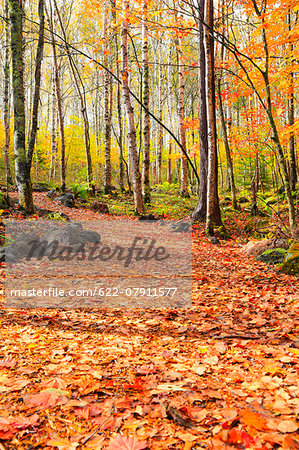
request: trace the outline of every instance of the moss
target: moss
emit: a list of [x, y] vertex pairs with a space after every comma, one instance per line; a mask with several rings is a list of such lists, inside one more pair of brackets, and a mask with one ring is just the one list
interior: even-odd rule
[[297, 242], [292, 245], [289, 249], [285, 256], [283, 265], [282, 270], [287, 274], [299, 274], [299, 243]]

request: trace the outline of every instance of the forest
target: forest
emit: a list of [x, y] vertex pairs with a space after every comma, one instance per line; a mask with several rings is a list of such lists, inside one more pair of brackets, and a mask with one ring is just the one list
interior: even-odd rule
[[[291, 0], [0, 0], [0, 337], [0, 450], [52, 448], [61, 450], [78, 449], [276, 449], [299, 449], [299, 397], [298, 375], [299, 201], [298, 118], [299, 4]], [[84, 288], [90, 298], [84, 300]]]

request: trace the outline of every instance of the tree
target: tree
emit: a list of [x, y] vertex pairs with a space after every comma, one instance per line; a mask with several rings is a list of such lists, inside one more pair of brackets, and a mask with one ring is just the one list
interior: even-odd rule
[[200, 147], [200, 174], [199, 197], [198, 203], [192, 214], [193, 220], [202, 222], [206, 222], [207, 204], [207, 189], [208, 167], [208, 138], [207, 115], [206, 86], [206, 59], [204, 39], [204, 30], [203, 26], [205, 6], [205, 0], [198, 0], [198, 4], [197, 11], [198, 15], [197, 20], [199, 41], [198, 64], [199, 67], [198, 72], [199, 80], [198, 78], [199, 92], [199, 125]]
[[210, 235], [214, 235], [214, 226], [222, 226], [221, 214], [220, 211], [218, 193], [218, 175], [217, 152], [216, 112], [215, 83], [214, 45], [214, 37], [213, 33], [214, 27], [214, 19], [213, 0], [206, 0], [205, 9], [205, 19], [206, 23], [205, 30], [205, 47], [207, 75], [207, 106], [208, 128], [208, 143], [209, 147], [208, 152], [208, 172], [207, 197], [206, 233]]
[[23, 39], [23, 21], [24, 13], [22, 0], [8, 0], [10, 17], [11, 35], [12, 72], [12, 77], [14, 120], [14, 145], [15, 167], [15, 174], [19, 197], [19, 204], [29, 213], [33, 213], [34, 209], [31, 180], [30, 175], [30, 163], [27, 158], [26, 143], [25, 104], [24, 81]]
[[128, 132], [129, 149], [132, 172], [132, 178], [134, 195], [135, 211], [136, 214], [142, 214], [144, 211], [141, 187], [141, 178], [139, 168], [139, 163], [137, 150], [135, 121], [134, 114], [134, 110], [132, 106], [130, 95], [128, 73], [128, 27], [129, 1], [127, 0], [123, 0], [123, 7], [124, 19], [122, 22], [121, 38], [122, 38], [121, 44], [122, 66], [122, 83], [124, 103], [126, 111], [129, 129]]
[[148, 37], [147, 14], [147, 0], [144, 0], [143, 5], [144, 16], [142, 28], [143, 36], [143, 102], [147, 110], [143, 110], [143, 168], [142, 173], [143, 177], [143, 196], [144, 204], [150, 203], [150, 117], [148, 112], [149, 108], [149, 76], [148, 53]]
[[10, 118], [9, 95], [10, 73], [10, 65], [9, 42], [9, 29], [8, 6], [8, 0], [5, 0], [5, 17], [6, 21], [5, 26], [5, 50], [4, 73], [4, 84], [3, 107], [3, 112], [4, 126], [5, 136], [4, 155], [4, 159], [6, 179], [7, 185], [12, 184], [12, 177], [9, 158], [10, 142]]

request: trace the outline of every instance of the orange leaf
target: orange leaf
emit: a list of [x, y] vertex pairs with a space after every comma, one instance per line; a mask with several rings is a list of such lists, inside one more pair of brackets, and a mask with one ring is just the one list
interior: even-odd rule
[[266, 422], [267, 422], [263, 417], [262, 415], [252, 411], [251, 410], [247, 408], [244, 412], [241, 413], [242, 421], [245, 425], [253, 427], [258, 430], [262, 431], [264, 430], [268, 430], [268, 428]]
[[141, 442], [132, 437], [128, 437], [118, 436], [110, 442], [110, 444], [108, 448], [110, 450], [141, 450], [147, 448], [147, 443], [145, 442]]

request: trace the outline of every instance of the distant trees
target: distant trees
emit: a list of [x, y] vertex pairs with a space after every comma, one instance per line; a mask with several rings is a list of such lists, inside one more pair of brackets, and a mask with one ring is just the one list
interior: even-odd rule
[[[199, 189], [198, 203], [193, 213], [194, 220], [206, 221], [208, 232], [221, 225], [218, 191], [218, 174], [221, 186], [231, 197], [233, 208], [237, 208], [238, 191], [250, 188], [253, 180], [256, 191], [270, 187], [276, 189], [283, 183], [291, 227], [297, 222], [294, 199], [298, 178], [298, 162], [296, 135], [298, 127], [295, 44], [298, 22], [290, 0], [280, 4], [260, 4], [255, 0], [240, 2], [239, 8], [233, 10], [231, 4], [223, 0], [215, 12], [211, 0], [183, 1], [167, 0], [167, 11], [160, 0], [142, 0], [141, 4], [125, 1], [121, 5], [112, 0], [83, 2], [80, 11], [76, 11], [74, 0], [48, 0], [46, 10], [47, 26], [44, 30], [44, 0], [39, 0], [38, 4], [6, 0], [10, 16], [10, 28], [4, 27], [4, 38], [10, 34], [11, 46], [3, 46], [1, 62], [3, 71], [3, 128], [3, 161], [8, 181], [12, 176], [10, 150], [10, 91], [13, 95], [15, 140], [15, 169], [21, 204], [32, 210], [30, 170], [34, 163], [34, 179], [51, 180], [65, 190], [70, 183], [87, 181], [93, 190], [96, 185], [108, 196], [117, 186], [123, 192], [126, 188], [133, 193], [136, 213], [141, 214], [150, 200], [152, 187], [167, 182], [177, 184], [180, 195], [187, 196]], [[199, 168], [200, 183], [194, 175], [192, 162]], [[10, 86], [10, 50], [12, 58], [12, 86]], [[260, 24], [253, 32], [253, 22]]]

